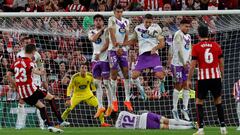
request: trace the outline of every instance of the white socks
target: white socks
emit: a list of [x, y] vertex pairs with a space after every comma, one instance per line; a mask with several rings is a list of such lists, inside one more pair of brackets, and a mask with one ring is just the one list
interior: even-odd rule
[[180, 120], [170, 119], [169, 120], [169, 125], [180, 125], [191, 126], [191, 122], [179, 119]]
[[169, 129], [192, 129], [194, 127], [190, 126], [178, 125], [169, 125]]
[[96, 80], [98, 79], [94, 80], [97, 86], [96, 94], [98, 101], [98, 108], [102, 108], [103, 106], [103, 102], [102, 104], [103, 100], [102, 102], [103, 95], [102, 84], [101, 86], [102, 81], [100, 80]]
[[125, 95], [125, 101], [130, 101], [130, 79], [124, 79], [124, 83]]
[[117, 81], [116, 80], [112, 80], [111, 78], [111, 83], [112, 97], [113, 101], [116, 100], [117, 100], [116, 93]]
[[134, 84], [135, 84], [140, 92], [140, 94], [144, 96], [143, 94], [145, 94], [144, 88], [143, 87], [140, 82], [139, 78], [135, 79], [132, 79]]
[[179, 97], [178, 99], [179, 91], [176, 89], [174, 89], [173, 92], [173, 110], [177, 110], [175, 111], [179, 110], [177, 108]]
[[237, 105], [237, 113], [239, 121], [239, 127], [240, 125], [240, 102], [238, 102]]
[[184, 88], [183, 93], [183, 108], [184, 110], [188, 110], [188, 102], [190, 97], [189, 96], [189, 90], [185, 90]]
[[23, 128], [25, 127], [26, 119], [26, 114], [24, 104], [20, 104], [19, 102], [18, 106], [17, 117], [16, 128], [20, 128], [18, 129]]
[[107, 91], [108, 107], [111, 107], [112, 105], [112, 95], [110, 81], [108, 80], [103, 80], [103, 82]]

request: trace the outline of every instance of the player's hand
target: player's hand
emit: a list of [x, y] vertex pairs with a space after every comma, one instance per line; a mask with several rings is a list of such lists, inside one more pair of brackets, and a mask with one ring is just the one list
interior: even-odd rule
[[122, 56], [123, 54], [123, 49], [122, 48], [118, 48], [116, 52], [116, 53], [118, 56]]
[[65, 104], [67, 107], [71, 106], [71, 100], [66, 100]]
[[191, 80], [187, 80], [187, 89], [191, 89], [192, 88], [192, 84]]
[[157, 49], [153, 48], [151, 51], [151, 54], [156, 54], [157, 53]]
[[95, 60], [97, 60], [98, 62], [100, 54], [95, 54]]

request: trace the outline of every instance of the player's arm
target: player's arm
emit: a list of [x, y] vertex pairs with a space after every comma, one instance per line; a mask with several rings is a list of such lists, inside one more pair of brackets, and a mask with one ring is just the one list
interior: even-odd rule
[[32, 73], [36, 74], [37, 75], [42, 75], [40, 76], [45, 75], [45, 73], [46, 73], [44, 68], [43, 67], [39, 68], [34, 67], [33, 69], [32, 67]]
[[153, 48], [151, 52], [151, 54], [157, 53], [155, 52], [158, 51], [160, 49], [161, 49], [165, 47], [165, 41], [163, 36], [161, 35], [159, 35], [155, 38], [157, 38], [159, 43], [158, 44], [158, 45]]
[[123, 43], [123, 46], [131, 45], [135, 45], [138, 41], [137, 37], [137, 33], [135, 30], [134, 33], [130, 36], [130, 40]]
[[94, 79], [95, 78], [91, 77], [90, 86], [91, 89], [94, 93], [96, 91], [96, 87], [100, 87], [101, 86], [97, 86], [95, 82], [94, 84]]
[[173, 56], [173, 53], [172, 46], [170, 46], [168, 52], [167, 66], [169, 68], [170, 67]]
[[109, 34], [107, 29], [107, 33], [106, 31], [105, 35], [106, 33], [105, 38], [105, 43], [100, 50], [100, 54], [104, 52], [108, 49], [109, 45]]
[[191, 81], [194, 71], [195, 68], [198, 62], [198, 56], [197, 52], [196, 47], [193, 47], [192, 52], [191, 56], [192, 54], [192, 60], [191, 60], [189, 72], [187, 82], [187, 87], [191, 87]]
[[6, 76], [7, 79], [12, 86], [13, 86], [14, 90], [16, 90], [17, 86], [16, 88], [16, 83], [14, 79], [13, 80], [12, 75], [13, 71], [7, 71]]
[[108, 28], [111, 40], [114, 47], [117, 47], [118, 45], [116, 40], [115, 31], [116, 29], [116, 25], [112, 17], [110, 17], [108, 21]]
[[88, 36], [88, 37], [91, 42], [95, 42], [102, 34], [104, 31], [105, 27], [104, 27], [100, 30], [99, 31], [99, 32], [95, 33], [97, 34], [94, 34], [90, 32]]
[[219, 62], [219, 66], [221, 74], [221, 77], [223, 80], [224, 76], [224, 60], [222, 50], [219, 45], [219, 57], [218, 55]]

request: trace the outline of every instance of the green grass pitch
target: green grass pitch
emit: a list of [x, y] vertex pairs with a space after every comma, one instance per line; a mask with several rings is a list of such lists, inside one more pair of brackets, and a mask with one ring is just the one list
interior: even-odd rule
[[[134, 130], [124, 129], [106, 128], [64, 128], [64, 133], [61, 134], [64, 135], [192, 135], [197, 130]], [[1, 129], [0, 130], [0, 135], [52, 135], [55, 133], [51, 133], [46, 130], [42, 130], [38, 128], [27, 128], [20, 130], [16, 130], [13, 128], [3, 128]], [[205, 135], [220, 135], [220, 131], [218, 127], [209, 127], [205, 128]], [[236, 131], [236, 127], [228, 127], [228, 135], [240, 135], [240, 131]]]

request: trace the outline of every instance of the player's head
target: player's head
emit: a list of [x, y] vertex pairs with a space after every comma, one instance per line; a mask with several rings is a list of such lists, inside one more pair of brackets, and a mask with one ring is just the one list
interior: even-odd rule
[[198, 33], [200, 38], [208, 38], [209, 34], [209, 32], [208, 27], [204, 25], [200, 25], [198, 28]]
[[97, 14], [94, 16], [94, 23], [95, 27], [99, 29], [103, 27], [104, 25], [104, 19], [103, 15]]
[[123, 7], [119, 4], [117, 4], [114, 8], [114, 14], [116, 18], [120, 19], [122, 16], [123, 11]]
[[25, 47], [25, 54], [29, 56], [29, 57], [33, 57], [36, 51], [36, 46], [33, 44], [27, 44]]
[[180, 23], [180, 29], [183, 33], [187, 34], [185, 33], [188, 33], [189, 30], [191, 25], [190, 26], [190, 21], [186, 19], [183, 19]]
[[88, 63], [86, 62], [82, 64], [81, 63], [80, 70], [81, 75], [82, 74], [86, 74], [86, 73], [88, 70]]
[[151, 26], [153, 22], [153, 15], [151, 14], [146, 14], [144, 17], [144, 26], [147, 28]]

